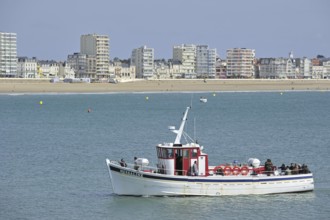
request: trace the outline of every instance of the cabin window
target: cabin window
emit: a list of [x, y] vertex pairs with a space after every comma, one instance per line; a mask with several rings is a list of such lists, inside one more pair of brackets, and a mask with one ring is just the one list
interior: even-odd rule
[[174, 157], [174, 150], [172, 149], [163, 148], [159, 148], [157, 152], [158, 154], [158, 158], [169, 159], [173, 159]]
[[183, 152], [183, 157], [185, 158], [189, 158], [189, 149], [184, 149]]
[[192, 158], [197, 158], [197, 151], [198, 153], [197, 149], [193, 149], [192, 152]]
[[173, 149], [168, 149], [168, 155], [167, 153], [168, 157], [168, 158], [172, 159], [174, 154], [173, 153]]
[[164, 148], [162, 150], [162, 158], [167, 159], [168, 157], [168, 149]]
[[157, 148], [157, 154], [158, 158], [162, 158], [162, 153], [161, 148]]

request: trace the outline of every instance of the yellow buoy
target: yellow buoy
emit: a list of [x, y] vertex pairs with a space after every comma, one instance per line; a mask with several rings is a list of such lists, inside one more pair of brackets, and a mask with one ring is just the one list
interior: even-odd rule
[[279, 94], [283, 95], [283, 92], [282, 92]]
[[146, 100], [150, 99], [148, 98], [150, 97], [146, 96]]
[[43, 103], [43, 101], [40, 101], [39, 104], [42, 105]]
[[214, 96], [216, 96], [215, 92], [213, 95]]

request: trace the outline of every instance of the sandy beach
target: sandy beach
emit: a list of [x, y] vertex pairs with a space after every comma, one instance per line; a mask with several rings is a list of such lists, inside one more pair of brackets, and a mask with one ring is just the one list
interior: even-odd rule
[[124, 92], [197, 92], [210, 92], [233, 91], [330, 91], [330, 80], [312, 80], [308, 79], [304, 80], [267, 80], [249, 79], [236, 80], [227, 79], [217, 80], [207, 79], [206, 81], [202, 80], [191, 80], [187, 79], [177, 80], [138, 80], [127, 82], [121, 82], [117, 84], [109, 83], [50, 83], [49, 80], [21, 79], [0, 79], [0, 93], [4, 94], [9, 93], [101, 93]]

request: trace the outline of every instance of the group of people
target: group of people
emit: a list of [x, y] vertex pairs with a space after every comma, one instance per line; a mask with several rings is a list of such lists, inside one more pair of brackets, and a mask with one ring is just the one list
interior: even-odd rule
[[[289, 166], [285, 166], [287, 165], [283, 164], [278, 168], [280, 169], [282, 174], [287, 175], [305, 174], [311, 173], [307, 165], [304, 164], [302, 165], [295, 163], [291, 163], [291, 165]], [[266, 159], [268, 160], [265, 163], [265, 172], [268, 176], [269, 175], [272, 173], [273, 173], [274, 167], [270, 159]]]
[[307, 165], [303, 164], [303, 165], [291, 163], [291, 165], [289, 166], [285, 166], [285, 164], [282, 164], [280, 168], [283, 174], [284, 173], [286, 175], [291, 175], [302, 174], [306, 174], [310, 173], [310, 171]]
[[[134, 169], [137, 170], [139, 169], [139, 164], [138, 166], [136, 159], [137, 161], [137, 157], [134, 157]], [[123, 158], [119, 161], [119, 164], [123, 167], [127, 167], [127, 165]]]

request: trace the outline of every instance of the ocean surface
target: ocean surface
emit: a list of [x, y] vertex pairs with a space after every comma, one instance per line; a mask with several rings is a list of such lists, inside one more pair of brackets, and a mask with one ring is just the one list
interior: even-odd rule
[[[330, 146], [330, 92], [224, 92], [222, 93], [177, 93], [81, 94], [56, 95], [52, 94], [0, 95], [0, 219], [241, 219], [261, 220], [266, 219], [330, 219], [330, 178], [329, 174]], [[168, 126], [179, 126], [184, 110], [191, 105], [186, 131], [204, 147], [204, 152], [208, 153], [210, 165], [215, 165], [236, 160], [244, 163], [251, 157], [260, 159], [263, 163], [269, 157], [276, 166], [293, 162], [306, 163], [315, 175], [315, 191], [306, 193], [251, 196], [193, 197], [124, 197], [114, 195], [105, 162], [106, 157], [114, 160], [123, 158], [128, 162], [132, 162], [134, 156], [148, 158], [152, 165], [156, 163], [155, 146], [160, 143], [173, 142], [176, 136], [168, 130]], [[208, 98], [208, 103], [199, 103], [200, 95]]]

